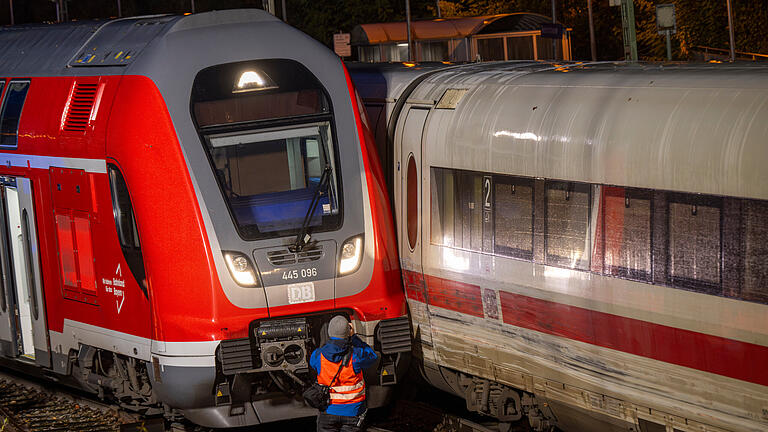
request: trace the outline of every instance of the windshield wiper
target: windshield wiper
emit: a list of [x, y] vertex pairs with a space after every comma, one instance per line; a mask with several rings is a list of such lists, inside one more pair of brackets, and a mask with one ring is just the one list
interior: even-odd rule
[[300, 252], [309, 240], [311, 238], [307, 232], [313, 213], [319, 202], [320, 198], [325, 192], [330, 176], [332, 170], [330, 164], [327, 163], [321, 175], [318, 186], [314, 194], [308, 210], [306, 214], [300, 230], [293, 245], [293, 252]]

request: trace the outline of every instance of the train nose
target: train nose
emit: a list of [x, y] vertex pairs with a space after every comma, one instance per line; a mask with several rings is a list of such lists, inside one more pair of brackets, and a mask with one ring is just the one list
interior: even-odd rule
[[302, 305], [317, 310], [317, 302], [327, 302], [329, 306], [333, 307], [337, 267], [338, 245], [335, 240], [320, 240], [311, 242], [298, 251], [294, 250], [289, 246], [268, 247], [254, 250], [252, 256], [258, 268], [266, 294], [268, 308], [271, 316], [282, 315], [290, 309], [290, 314], [302, 313]]

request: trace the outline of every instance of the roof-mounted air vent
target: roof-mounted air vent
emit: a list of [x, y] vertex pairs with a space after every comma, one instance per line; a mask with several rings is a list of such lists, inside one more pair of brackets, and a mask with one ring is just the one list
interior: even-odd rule
[[98, 94], [98, 83], [76, 83], [65, 108], [65, 113], [62, 130], [69, 132], [77, 132], [84, 133], [91, 120]]

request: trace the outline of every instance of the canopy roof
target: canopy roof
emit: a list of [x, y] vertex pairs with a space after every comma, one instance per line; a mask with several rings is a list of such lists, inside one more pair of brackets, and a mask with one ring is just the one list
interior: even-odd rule
[[[416, 21], [410, 23], [413, 40], [438, 39], [451, 39], [462, 38], [477, 34], [535, 31], [541, 30], [541, 23], [551, 23], [551, 18], [543, 15], [532, 13], [514, 13], [472, 17], [463, 17]], [[407, 27], [406, 22], [392, 22], [388, 23], [377, 23], [357, 25], [351, 32], [351, 43], [355, 45], [367, 45], [393, 43], [407, 41]]]

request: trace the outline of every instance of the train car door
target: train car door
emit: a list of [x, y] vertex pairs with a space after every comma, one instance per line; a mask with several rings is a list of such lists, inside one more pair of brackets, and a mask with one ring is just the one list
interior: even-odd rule
[[403, 270], [420, 274], [424, 271], [422, 267], [421, 216], [422, 163], [422, 136], [429, 109], [411, 107], [408, 112], [402, 131], [399, 161], [400, 172], [398, 177], [400, 185], [395, 189], [400, 191], [400, 210], [399, 219], [401, 259]]
[[0, 177], [0, 259], [2, 263], [2, 285], [4, 297], [0, 315], [0, 339], [7, 343], [7, 355], [27, 358], [42, 366], [50, 367], [50, 354], [46, 335], [47, 329], [40, 273], [37, 236], [36, 230], [31, 181], [21, 177]]

